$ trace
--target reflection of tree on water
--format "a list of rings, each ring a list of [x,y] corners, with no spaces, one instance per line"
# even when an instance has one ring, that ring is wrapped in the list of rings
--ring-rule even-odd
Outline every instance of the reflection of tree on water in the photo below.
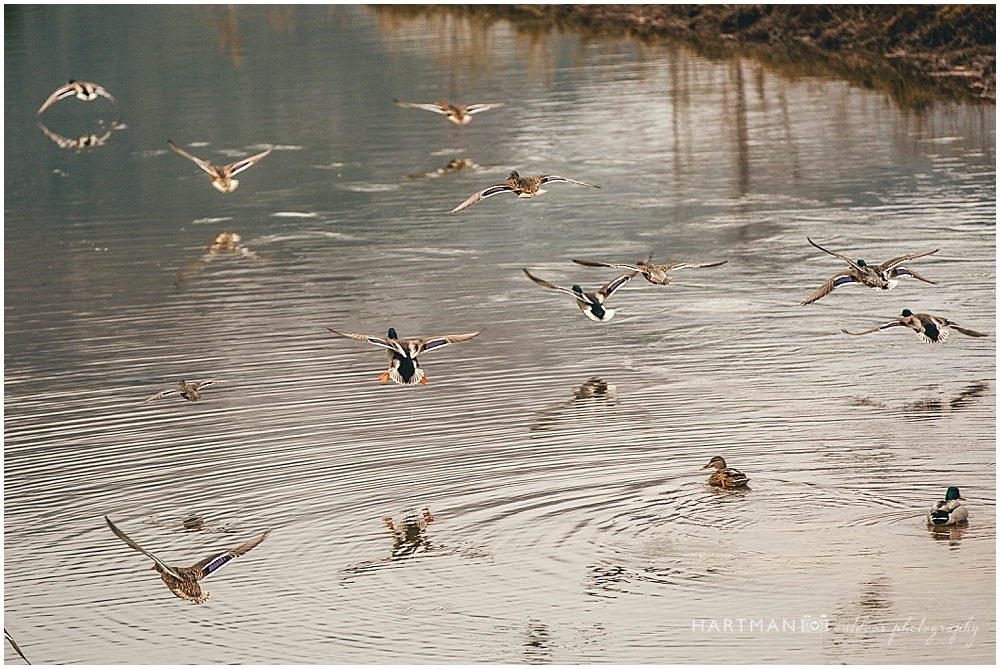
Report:
[[[426,535],[427,527],[434,519],[428,507],[425,506],[418,514],[412,511],[399,520],[395,520],[391,517],[385,517],[383,520],[393,539],[392,559],[397,559],[411,555],[418,551],[431,549],[431,544]]]
[[[112,133],[121,126],[121,117],[115,120],[104,134],[99,136],[95,134],[85,135],[81,135],[75,139],[69,139],[49,130],[44,124],[38,123],[41,130],[61,148],[69,150],[75,150],[79,154],[83,149],[103,146],[107,140],[111,137]]]
[[[607,383],[599,377],[593,377],[573,391],[573,399],[553,405],[547,408],[535,412],[530,428],[532,432],[552,429],[557,422],[562,419],[563,414],[572,410],[578,415],[585,410],[601,407],[607,408],[615,405],[617,401],[615,394],[615,386]]]
[[[203,6],[195,8],[195,16],[200,19],[202,12],[208,12],[208,27],[219,42],[219,48],[224,53],[228,53],[230,41],[232,43],[231,58],[236,68],[242,67],[242,39],[236,14],[236,7],[232,5],[226,6]]]
[[[234,255],[255,260],[261,259],[258,254],[239,244],[241,237],[237,232],[220,232],[207,247],[199,259],[186,267],[176,280],[178,284],[187,280],[193,274],[201,270],[202,265],[212,260],[219,255]]]

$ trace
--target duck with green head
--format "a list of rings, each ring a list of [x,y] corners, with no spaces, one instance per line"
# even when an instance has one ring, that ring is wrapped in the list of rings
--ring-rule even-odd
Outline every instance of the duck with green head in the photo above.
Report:
[[[829,279],[807,299],[800,304],[805,305],[816,301],[832,292],[838,287],[847,283],[858,283],[878,291],[887,291],[893,289],[898,283],[898,277],[907,275],[922,281],[933,284],[937,283],[909,269],[899,266],[904,262],[936,253],[938,249],[926,252],[905,255],[894,258],[878,265],[869,265],[862,259],[855,261],[841,254],[830,251],[820,246],[807,237],[807,241],[816,248],[848,263],[850,268],[835,275]]]
[[[481,331],[466,334],[438,336],[409,340],[399,338],[394,328],[389,328],[387,337],[339,332],[328,328],[333,334],[386,348],[390,366],[388,370],[378,377],[384,383],[391,380],[400,385],[427,384],[428,381],[417,359],[417,355],[451,344],[463,342],[478,336]]]
[[[946,318],[923,313],[915,313],[905,308],[897,319],[863,332],[851,332],[842,328],[843,332],[850,335],[859,336],[898,326],[903,326],[912,329],[920,339],[928,343],[935,343],[944,342],[948,336],[948,327],[970,337],[986,337],[987,335],[958,325]]]
[[[594,292],[584,292],[580,286],[575,284],[570,288],[561,287],[534,276],[526,269],[522,270],[530,280],[544,287],[560,291],[574,296],[578,307],[582,313],[592,320],[600,322],[606,322],[611,320],[615,313],[614,309],[607,308],[603,305],[609,297],[623,285],[637,275],[638,271],[630,271],[612,280]]]
[[[960,493],[959,488],[952,486],[947,489],[945,499],[936,503],[929,511],[927,517],[927,525],[940,526],[952,525],[968,521],[968,510],[962,505],[960,500],[964,500]]]

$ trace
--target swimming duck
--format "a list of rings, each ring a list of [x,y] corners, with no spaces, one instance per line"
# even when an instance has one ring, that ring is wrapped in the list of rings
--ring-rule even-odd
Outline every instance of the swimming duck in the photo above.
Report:
[[[701,264],[691,263],[679,263],[663,265],[656,265],[650,264],[652,257],[652,252],[645,261],[640,261],[634,264],[624,263],[609,263],[574,259],[573,262],[583,266],[624,268],[641,272],[648,282],[658,285],[668,285],[674,278],[666,274],[671,271],[684,268],[697,268],[716,267],[724,264],[728,261]]]
[[[93,134],[89,135],[82,135],[75,139],[70,139],[57,134],[48,129],[43,123],[37,123],[43,132],[61,148],[72,150],[79,152],[85,148],[102,147],[112,134],[119,126],[120,117],[114,121],[104,135],[98,136]]]
[[[194,402],[201,400],[200,391],[205,388],[212,385],[221,385],[229,382],[221,380],[201,380],[193,382],[189,384],[181,379],[177,388],[163,390],[145,400],[143,404],[171,394],[178,393],[185,399]]]
[[[968,512],[966,507],[962,506],[960,500],[965,500],[960,494],[959,487],[948,487],[946,494],[945,499],[936,503],[929,511],[927,517],[927,521],[928,525],[940,526],[949,525],[964,522],[968,520]]]
[[[483,199],[504,192],[516,193],[519,198],[529,198],[548,192],[539,187],[544,184],[556,182],[565,182],[593,188],[601,187],[555,175],[549,175],[522,177],[515,171],[511,171],[506,182],[490,186],[476,193],[449,213],[453,214],[469,207]]]
[[[155,562],[151,568],[159,572],[161,578],[173,594],[182,599],[200,604],[208,600],[212,594],[201,589],[199,582],[213,573],[232,560],[245,554],[262,542],[270,532],[270,527],[260,536],[235,548],[214,554],[190,567],[171,567],[136,543],[126,535],[105,515],[105,521],[114,534],[133,549],[142,553]]]
[[[631,271],[610,281],[595,292],[583,292],[579,285],[573,285],[571,289],[558,286],[533,276],[526,268],[524,272],[530,280],[544,287],[564,292],[574,296],[578,307],[589,319],[601,322],[606,322],[612,319],[615,310],[603,306],[607,299],[624,284],[637,275],[639,271]]]
[[[387,337],[347,333],[343,333],[327,328],[336,335],[384,347],[390,364],[389,369],[378,377],[384,383],[391,380],[400,385],[427,384],[427,379],[417,360],[417,355],[451,344],[463,342],[478,336],[482,331],[466,334],[439,336],[408,340],[399,338],[394,328],[389,328]]]
[[[470,123],[474,114],[504,106],[505,103],[486,103],[466,105],[451,104],[444,99],[432,104],[406,103],[393,99],[399,107],[420,109],[446,115],[449,121],[462,125]]]
[[[844,333],[856,336],[864,335],[897,326],[904,326],[914,330],[918,337],[928,343],[935,343],[944,342],[948,336],[948,331],[944,328],[951,328],[967,336],[974,337],[985,337],[985,334],[959,326],[946,318],[922,313],[915,314],[908,309],[904,309],[896,320],[862,332],[851,332],[846,329],[841,329]]]
[[[725,488],[730,488],[743,487],[747,485],[749,479],[740,471],[736,469],[727,467],[724,458],[717,456],[712,458],[708,464],[701,468],[702,470],[712,468],[717,470],[710,475],[708,480],[708,484]]]
[[[13,638],[8,631],[4,627],[4,635],[7,640],[15,651],[22,659],[27,664],[31,664],[21,650]]]
[[[208,174],[212,184],[217,190],[224,193],[233,192],[241,182],[233,177],[237,174],[249,168],[272,152],[273,147],[259,154],[239,160],[224,166],[216,166],[207,161],[202,160],[184,151],[168,139],[169,146],[177,153],[192,161]]]
[[[807,237],[808,242],[818,249],[836,257],[848,263],[850,268],[831,277],[805,301],[800,304],[806,305],[816,301],[830,293],[838,287],[846,283],[857,282],[874,290],[885,291],[893,289],[898,283],[895,277],[909,275],[916,279],[933,284],[937,283],[909,269],[899,266],[904,262],[936,253],[938,249],[926,252],[906,255],[891,259],[879,265],[868,265],[864,260],[860,259],[855,262],[843,255],[825,249],[817,244]]]
[[[81,100],[87,101],[91,101],[95,99],[99,96],[105,97],[116,106],[120,106],[113,96],[109,93],[101,86],[97,84],[86,82],[81,82],[70,79],[67,83],[59,88],[48,97],[35,115],[39,115],[46,109],[57,101],[69,97],[74,96]]]

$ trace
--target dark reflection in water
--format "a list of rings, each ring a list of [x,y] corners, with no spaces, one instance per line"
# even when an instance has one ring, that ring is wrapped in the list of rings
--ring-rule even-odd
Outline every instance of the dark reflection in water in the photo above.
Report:
[[[969,522],[944,526],[927,525],[928,532],[935,541],[940,541],[947,542],[952,549],[957,549],[960,545],[963,537],[969,529]]]
[[[242,238],[237,232],[219,232],[205,249],[199,259],[185,267],[183,272],[177,276],[176,283],[182,283],[201,270],[205,264],[220,256],[226,255],[255,260],[260,260],[260,255],[241,244]]]
[[[431,542],[427,536],[427,527],[434,519],[428,507],[424,507],[418,513],[414,511],[409,512],[400,519],[395,520],[391,517],[385,517],[383,520],[393,541],[391,559],[398,559],[410,556],[419,551],[426,551],[432,548]]]
[[[577,389],[573,390],[573,399],[555,404],[549,407],[539,410],[534,413],[530,427],[530,432],[542,432],[555,428],[560,421],[571,420],[585,416],[595,416],[602,415],[607,409],[616,405],[615,386],[607,384],[604,380],[598,377],[593,377],[585,382]]]
[[[531,664],[551,663],[553,659],[553,643],[552,634],[546,624],[537,620],[531,620],[528,624],[524,645],[524,662]]]
[[[52,131],[39,121],[38,125],[45,135],[53,141],[61,148],[69,150],[74,150],[78,153],[86,149],[103,146],[116,130],[122,128],[121,119],[119,116],[102,135],[92,134],[83,134],[74,139],[64,137]]]
[[[869,407],[881,410],[900,414],[903,418],[911,420],[937,420],[947,417],[953,413],[969,409],[976,405],[990,389],[990,383],[983,381],[971,382],[951,398],[935,397],[926,397],[894,406],[886,402],[869,398],[855,397],[850,399],[850,405],[861,407]]]

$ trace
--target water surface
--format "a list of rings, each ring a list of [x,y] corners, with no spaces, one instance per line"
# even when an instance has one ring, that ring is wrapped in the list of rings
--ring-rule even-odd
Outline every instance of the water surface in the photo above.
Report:
[[[995,660],[995,201],[995,108],[951,104],[903,112],[879,94],[820,79],[784,80],[749,62],[705,60],[681,48],[558,36],[530,43],[502,23],[476,30],[454,18],[408,20],[355,7],[68,7],[12,7],[5,12],[5,625],[33,663],[693,663],[716,662],[987,663]],[[659,262],[729,261],[721,268],[677,270],[669,287],[633,280],[612,298],[618,314],[606,325],[584,319],[569,297],[528,282],[522,268],[560,285],[598,287],[616,271],[578,267],[571,258],[633,262],[651,252]],[[273,527],[266,542],[203,583],[214,597],[200,607],[177,599],[103,523],[104,514],[165,561],[186,566]],[[420,358],[431,383],[420,388],[380,385],[384,352],[326,330],[383,334],[390,325],[406,337],[484,330],[478,338]],[[849,285],[807,308],[798,304],[843,264],[808,245],[807,236],[834,250],[873,261],[938,248],[912,265],[938,286],[907,279],[884,295]],[[59,101],[40,120],[67,138],[105,131],[121,112],[123,127],[94,149],[63,150],[38,128],[35,112],[51,91],[69,78],[102,83],[123,103]],[[927,345],[902,328],[854,339],[839,332],[883,324],[905,308],[942,315],[991,336]],[[531,201],[498,195],[452,217],[446,212],[514,168],[523,174],[558,174],[601,186],[600,191],[558,183]],[[231,194],[217,193],[197,167],[169,150],[167,138],[211,162],[226,163],[276,145]],[[935,535],[924,527],[924,513],[949,485],[960,485],[972,515],[969,527]],[[392,100],[507,103],[460,128],[431,113],[395,107]],[[699,468],[718,453],[752,478],[746,492],[712,490]],[[140,403],[178,379],[227,379],[193,404],[174,397]],[[739,619],[798,623],[795,632],[712,630]],[[965,625],[971,617],[978,633],[884,632],[873,627]],[[219,232],[237,232],[247,253],[204,255]],[[475,167],[439,174],[452,158],[470,158]],[[825,631],[801,632],[801,622],[816,619]]]

